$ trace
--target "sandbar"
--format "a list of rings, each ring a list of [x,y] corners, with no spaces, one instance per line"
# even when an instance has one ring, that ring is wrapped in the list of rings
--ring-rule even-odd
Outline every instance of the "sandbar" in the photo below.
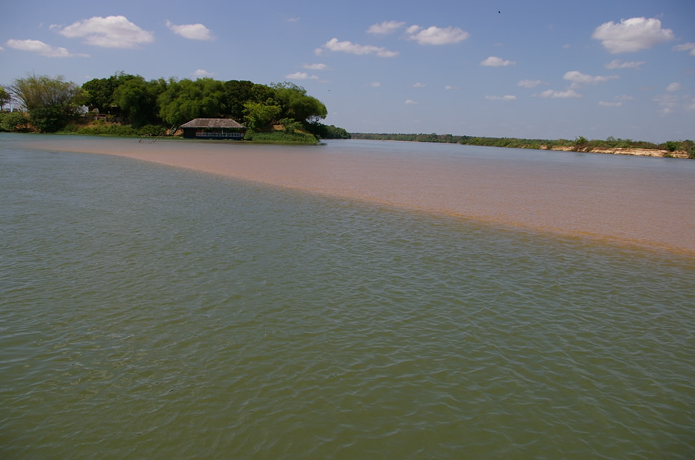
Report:
[[[274,146],[187,141],[140,142],[136,139],[52,138],[48,141],[33,141],[31,147],[69,152],[108,154],[320,194],[383,204],[396,207],[545,232],[673,252],[695,257],[695,168],[650,171],[625,164],[606,163],[605,169],[594,161],[584,167],[581,162],[554,160],[547,164],[472,156],[440,155],[419,155],[410,150],[400,155],[398,145],[371,155],[369,149],[376,141],[334,141],[322,146]],[[666,161],[661,159],[639,158],[648,161]]]

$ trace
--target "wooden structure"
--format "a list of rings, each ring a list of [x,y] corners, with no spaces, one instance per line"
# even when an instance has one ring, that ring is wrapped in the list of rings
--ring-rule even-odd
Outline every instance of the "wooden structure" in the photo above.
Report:
[[[183,131],[183,137],[189,139],[231,139],[240,140],[244,138],[245,127],[233,119],[227,118],[197,118],[180,126]]]

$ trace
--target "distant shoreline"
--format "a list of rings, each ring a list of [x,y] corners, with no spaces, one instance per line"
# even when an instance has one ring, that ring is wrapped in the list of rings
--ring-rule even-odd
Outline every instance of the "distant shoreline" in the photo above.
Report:
[[[630,155],[666,158],[695,159],[695,143],[691,140],[666,142],[662,144],[656,144],[644,141],[636,141],[610,138],[606,140],[588,140],[582,137],[572,140],[560,139],[556,140],[511,138],[500,138],[430,134],[357,133],[350,133],[352,139],[363,140],[373,140],[440,143],[447,143],[493,147],[541,150],[568,151],[603,154]]]

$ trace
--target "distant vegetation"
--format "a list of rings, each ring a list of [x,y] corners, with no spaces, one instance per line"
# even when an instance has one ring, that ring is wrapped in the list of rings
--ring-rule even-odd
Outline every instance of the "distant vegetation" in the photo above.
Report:
[[[17,79],[7,88],[0,87],[0,111],[12,100],[20,107],[20,111],[0,112],[0,131],[16,132],[69,133],[124,136],[135,135],[158,135],[173,131],[182,124],[195,118],[233,118],[249,128],[248,138],[285,142],[306,142],[309,137],[315,142],[317,138],[350,138],[345,129],[325,125],[320,122],[328,114],[325,105],[315,98],[307,94],[305,89],[289,82],[266,85],[234,80],[224,82],[208,78],[194,80],[160,79],[147,81],[142,76],[119,73],[110,77],[90,80],[81,86],[65,81],[62,77],[32,76]]]
[[[351,133],[353,139],[389,140],[398,141],[430,142],[441,143],[454,143],[470,145],[530,149],[549,149],[578,151],[587,152],[617,149],[641,149],[662,150],[667,152],[664,156],[671,156],[680,155],[688,158],[695,159],[695,144],[692,140],[678,141],[669,141],[662,144],[658,144],[642,141],[636,141],[628,139],[618,139],[610,137],[605,140],[588,140],[581,136],[573,140],[560,139],[556,140],[482,137],[429,134],[393,134]]]

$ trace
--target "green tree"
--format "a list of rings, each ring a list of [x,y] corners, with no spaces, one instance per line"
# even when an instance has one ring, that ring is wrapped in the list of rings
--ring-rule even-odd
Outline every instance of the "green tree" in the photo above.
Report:
[[[352,136],[345,129],[337,127],[333,125],[328,126],[324,124],[320,123],[312,123],[308,125],[308,132],[320,138],[327,139],[350,139]]]
[[[673,152],[675,152],[680,147],[680,143],[675,141],[667,141],[664,145],[666,150],[667,150],[672,153]]]
[[[110,113],[114,105],[113,99],[113,95],[118,86],[123,83],[123,79],[124,73],[119,73],[108,78],[97,79],[93,79],[81,85],[85,93],[85,104],[91,110],[98,109],[100,113]]]
[[[684,140],[682,144],[683,148],[690,159],[695,159],[695,143],[691,140]]]
[[[584,137],[580,136],[575,139],[574,144],[574,148],[577,150],[584,148],[588,145],[589,141]]]
[[[155,124],[159,122],[157,100],[158,96],[166,90],[167,82],[162,79],[148,82],[141,76],[124,76],[123,81],[116,89],[113,94],[113,101],[120,109],[124,118],[136,127],[140,127],[149,124]]]
[[[281,120],[280,119],[279,124],[283,126],[284,132],[288,134],[294,134],[302,129],[302,124],[298,122],[291,118],[285,118]]]
[[[11,132],[22,132],[28,130],[28,126],[29,120],[23,112],[16,111],[14,112],[0,112],[0,131]]]
[[[280,106],[274,104],[271,99],[267,103],[247,102],[244,105],[245,119],[245,123],[248,128],[254,130],[265,129],[277,119],[281,113],[282,109]]]
[[[166,89],[158,98],[159,108],[159,116],[169,124],[178,126],[195,118],[217,118],[223,116],[225,109],[225,89],[223,83],[209,78],[192,81],[187,79],[177,82],[172,80]]]
[[[4,87],[0,86],[0,110],[2,110],[6,104],[8,104],[11,100],[11,95]]]
[[[251,102],[261,103],[266,101],[270,98],[275,99],[275,91],[266,85],[256,84],[249,81],[243,81],[231,80],[224,83],[224,104],[226,108],[226,115],[236,120],[242,120],[245,115],[245,110],[244,103]]]
[[[42,132],[54,132],[65,126],[74,116],[78,108],[82,103],[82,89],[72,82],[65,82],[62,76],[54,78],[43,76],[34,76],[16,79],[10,89],[13,96],[29,114],[31,122]]]
[[[282,116],[289,118],[293,118],[298,121],[305,124],[315,123],[327,116],[327,110],[324,104],[317,99],[306,94],[306,90],[302,87],[289,82],[270,85],[275,91],[276,95],[275,97],[282,109]]]

